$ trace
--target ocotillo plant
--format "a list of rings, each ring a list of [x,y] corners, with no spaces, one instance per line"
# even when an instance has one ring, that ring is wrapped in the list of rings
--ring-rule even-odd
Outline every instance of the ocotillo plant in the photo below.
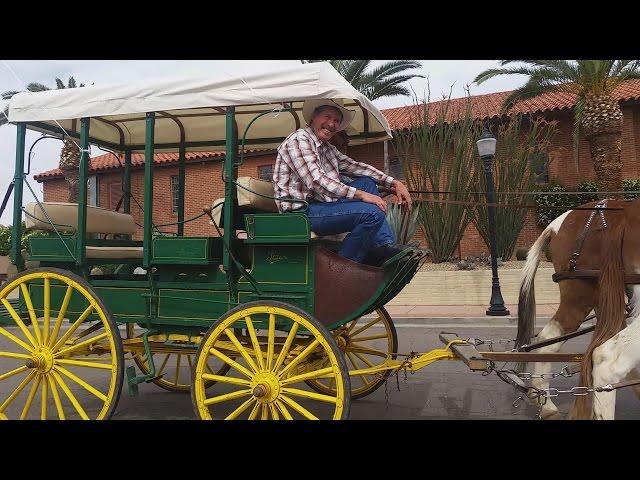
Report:
[[[430,193],[419,194],[416,204],[420,206],[418,217],[431,251],[433,261],[438,263],[448,260],[452,255],[472,217],[469,205],[450,203],[438,203],[433,201],[452,201],[471,202],[472,197],[475,157],[475,140],[479,134],[479,124],[472,119],[470,98],[454,100],[446,97],[441,101],[430,104],[428,96],[421,102],[414,98],[410,128],[394,132],[396,151],[403,166],[409,190],[438,192],[449,190],[450,194]]]

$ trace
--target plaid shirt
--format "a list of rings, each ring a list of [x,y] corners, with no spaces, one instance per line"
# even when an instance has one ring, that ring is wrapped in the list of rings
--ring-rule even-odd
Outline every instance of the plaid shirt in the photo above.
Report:
[[[310,201],[335,202],[340,198],[352,199],[356,192],[356,188],[348,186],[340,181],[340,173],[357,176],[369,176],[378,183],[390,187],[394,178],[365,163],[357,162],[338,151],[336,147],[318,139],[311,127],[299,129],[287,137],[279,147],[273,175],[275,198],[286,197]],[[298,209],[305,204],[282,201],[276,201],[281,212]]]

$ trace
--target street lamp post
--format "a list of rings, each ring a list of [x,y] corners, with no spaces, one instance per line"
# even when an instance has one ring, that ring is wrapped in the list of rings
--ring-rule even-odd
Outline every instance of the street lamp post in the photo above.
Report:
[[[488,308],[485,315],[496,316],[505,316],[510,314],[504,303],[500,288],[497,267],[497,256],[495,226],[495,207],[491,205],[494,204],[494,185],[492,171],[492,164],[496,148],[496,139],[491,134],[487,128],[485,127],[477,143],[478,151],[483,163],[483,167],[485,175],[487,188],[486,194],[488,206],[489,235],[491,255],[492,279],[492,292],[489,310]]]

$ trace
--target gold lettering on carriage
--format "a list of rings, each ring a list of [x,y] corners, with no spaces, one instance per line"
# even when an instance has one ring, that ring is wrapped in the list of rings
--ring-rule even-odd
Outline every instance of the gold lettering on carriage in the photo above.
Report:
[[[271,250],[270,252],[269,250],[269,255],[266,259],[266,261],[270,264],[274,264],[282,261],[287,260],[287,256],[281,255],[279,254],[275,251]]]

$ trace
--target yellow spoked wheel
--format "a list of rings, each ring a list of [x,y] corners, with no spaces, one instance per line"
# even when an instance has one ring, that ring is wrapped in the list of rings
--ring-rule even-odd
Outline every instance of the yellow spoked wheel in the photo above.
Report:
[[[368,319],[358,318],[332,331],[339,348],[344,352],[345,360],[350,371],[375,367],[390,359],[395,359],[398,348],[398,339],[396,330],[391,317],[383,306],[374,312],[374,318]],[[385,370],[376,374],[351,375],[351,399],[357,399],[367,396],[382,386],[390,374],[391,370]],[[306,382],[315,390],[321,393],[328,394],[335,392],[335,386],[330,379],[311,379]]]
[[[111,417],[119,398],[123,377],[123,351],[119,332],[108,310],[86,281],[68,271],[51,268],[38,268],[23,272],[10,280],[0,291],[0,301],[12,325],[0,328],[0,419],[105,419]]]
[[[344,358],[330,332],[317,320],[302,310],[284,303],[272,301],[261,301],[244,304],[231,310],[212,325],[200,345],[197,357],[192,390],[192,400],[197,413],[201,419],[347,419],[350,406],[350,383]],[[324,377],[335,384],[335,390],[331,395],[312,391],[305,381]],[[225,376],[206,373],[205,367],[211,357],[220,360],[232,367]],[[208,380],[217,382],[208,392],[205,387]],[[238,335],[238,329],[245,329],[246,335]]]
[[[185,393],[190,392],[193,374],[193,363],[197,350],[184,347],[185,353],[178,353],[152,352],[153,359],[156,368],[155,377],[151,382],[168,391]],[[148,337],[150,341],[163,343],[167,342],[199,344],[203,337],[189,337],[185,335],[169,334],[159,334]],[[146,355],[133,352],[132,358],[142,373],[146,375],[151,371]],[[223,362],[217,362],[215,371],[210,362],[206,367],[208,372],[220,375],[225,375],[231,367]],[[134,324],[128,323],[127,328],[127,339],[135,338]],[[208,382],[208,387],[215,382]]]

